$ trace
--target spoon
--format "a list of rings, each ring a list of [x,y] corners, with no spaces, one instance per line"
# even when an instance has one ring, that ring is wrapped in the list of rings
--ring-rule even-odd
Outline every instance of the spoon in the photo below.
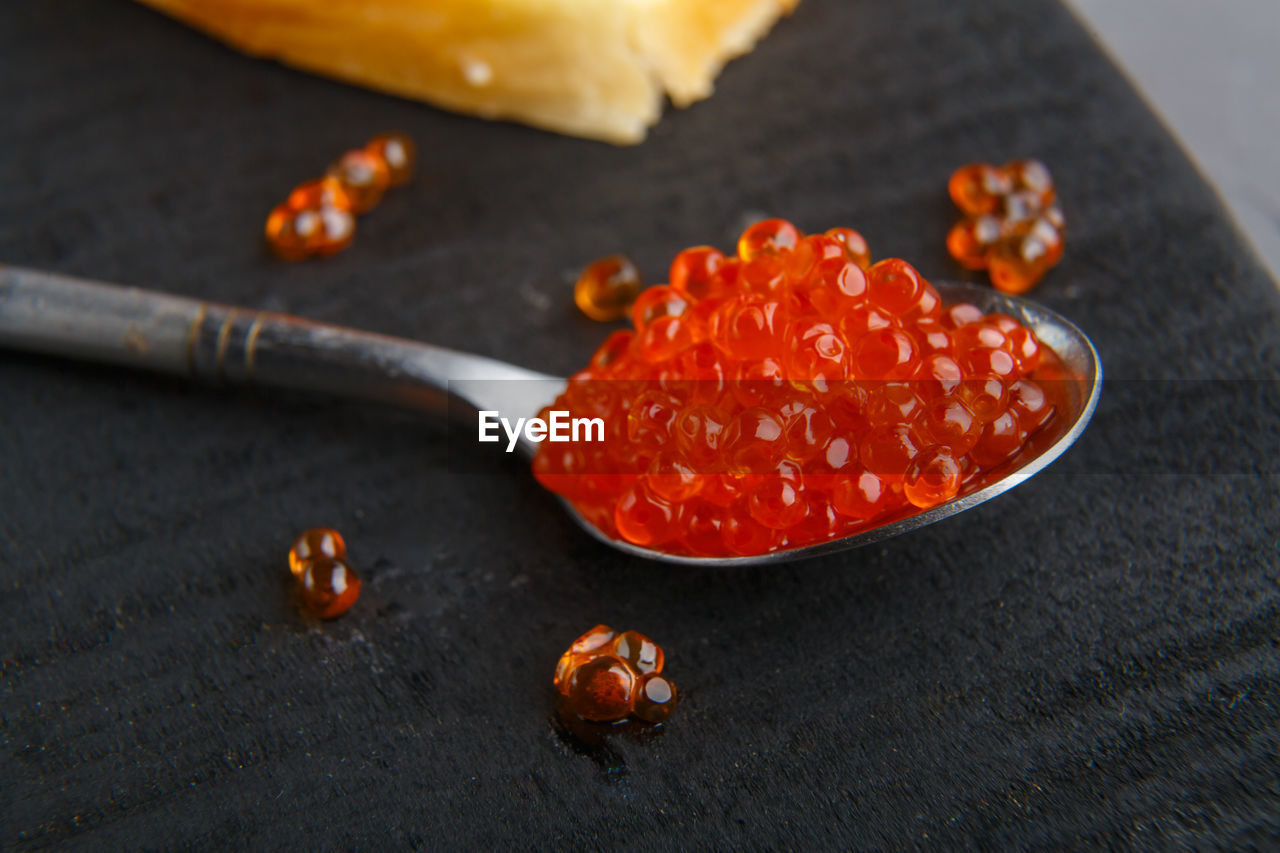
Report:
[[[395,404],[442,415],[475,415],[479,410],[534,416],[566,387],[566,380],[487,358],[429,345],[293,317],[0,265],[0,346],[171,374],[222,384],[251,384],[322,392],[339,396]],[[1057,458],[1081,435],[1095,410],[1103,376],[1097,352],[1083,332],[1055,312],[1026,300],[965,283],[933,282],[946,304],[970,301],[986,313],[1004,312],[1028,327],[1060,358],[1072,380],[1064,382],[1065,409],[1038,436],[1037,454],[1015,460],[1001,478],[939,506],[858,533],[817,544],[743,557],[699,557],[669,554],[613,539],[585,521],[567,501],[561,501],[576,521],[596,539],[625,553],[658,561],[693,566],[742,566],[798,560],[862,546],[912,531],[983,503],[1027,480]],[[517,446],[531,460],[537,448],[521,434]]]

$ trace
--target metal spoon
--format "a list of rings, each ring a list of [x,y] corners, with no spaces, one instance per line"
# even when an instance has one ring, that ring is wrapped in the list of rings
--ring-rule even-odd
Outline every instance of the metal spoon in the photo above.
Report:
[[[486,358],[410,341],[309,321],[298,317],[234,307],[19,268],[0,266],[0,346],[155,371],[223,384],[251,384],[317,391],[339,396],[391,403],[440,414],[489,410],[533,417],[565,387],[565,380]],[[1066,410],[1054,420],[1037,456],[1017,461],[1001,479],[940,506],[856,534],[818,544],[746,557],[698,557],[668,554],[610,538],[584,520],[568,502],[563,505],[585,530],[607,545],[634,556],[690,566],[741,566],[797,560],[861,546],[914,530],[980,504],[1027,480],[1063,453],[1082,434],[1096,407],[1103,375],[1095,347],[1077,327],[1054,312],[1026,300],[963,283],[934,283],[946,303],[971,302],[986,312],[1006,312],[1030,328],[1062,361],[1075,379],[1065,383]],[[530,459],[537,447],[521,437],[519,448]]]

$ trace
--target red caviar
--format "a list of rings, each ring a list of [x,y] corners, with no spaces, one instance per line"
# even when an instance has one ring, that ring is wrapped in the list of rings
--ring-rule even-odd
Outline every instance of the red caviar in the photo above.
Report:
[[[642,279],[634,264],[624,255],[611,255],[597,260],[587,265],[577,279],[574,293],[575,301],[580,310],[592,319],[604,322],[619,320],[627,315],[641,290]]]
[[[649,723],[659,723],[666,719],[674,708],[676,696],[675,686],[662,674],[665,658],[662,648],[639,632],[629,631],[619,634],[606,625],[597,625],[577,639],[563,654],[558,663],[552,683],[560,696],[560,712],[593,722],[617,722],[632,716]]]
[[[807,236],[780,219],[749,227],[734,258],[704,246],[683,251],[672,265],[671,284],[649,288],[634,302],[634,330],[614,332],[551,408],[605,421],[605,441],[543,445],[534,463],[535,476],[548,488],[561,494],[606,535],[663,552],[704,556],[742,556],[798,547],[865,530],[940,504],[980,487],[1054,416],[1059,361],[1031,332],[1010,315],[986,315],[971,304],[943,306],[937,290],[904,260],[886,259],[866,266],[865,240],[848,228]],[[763,261],[753,278],[747,268]]]
[[[336,617],[347,611],[359,597],[361,580],[346,562],[346,545],[339,531],[327,528],[314,528],[306,531],[296,539],[288,554],[290,569],[299,585],[299,592],[303,605],[318,617],[328,619]]]
[[[1055,202],[1056,192],[1051,174],[1044,164],[1035,160],[1015,160],[1001,167],[983,163],[968,164],[955,171],[949,182],[949,194],[966,217],[953,227],[947,238],[948,252],[963,266],[970,269],[988,269],[994,287],[1003,292],[1017,294],[1030,290],[1062,257],[1065,220]]]
[[[372,139],[364,148],[348,150],[331,166],[323,178],[306,182],[295,188],[286,201],[272,210],[265,227],[265,235],[269,246],[279,258],[294,261],[317,255],[333,254],[350,246],[355,234],[355,215],[366,213],[379,203],[388,187],[405,183],[412,174],[416,157],[412,141],[402,134],[383,134]]]

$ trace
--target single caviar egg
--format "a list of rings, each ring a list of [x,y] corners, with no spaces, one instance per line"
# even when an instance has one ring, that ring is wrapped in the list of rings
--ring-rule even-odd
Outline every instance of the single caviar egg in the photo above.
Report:
[[[605,440],[540,445],[533,469],[540,483],[560,494],[606,536],[661,552],[709,557],[752,556],[860,533],[977,490],[999,476],[1032,436],[1053,422],[1060,406],[1061,361],[1012,315],[986,314],[972,304],[943,305],[937,289],[906,260],[887,258],[870,265],[858,233],[846,228],[808,236],[780,219],[751,225],[739,240],[736,259],[702,245],[681,252],[671,266],[671,282],[642,291],[631,308],[632,328],[610,336],[556,402],[554,408],[605,421]]]
[[[296,211],[286,203],[282,203],[271,211],[265,226],[265,235],[268,245],[275,254],[282,259],[292,261],[302,260],[312,254],[322,227],[321,219],[317,213],[310,210]]]
[[[386,166],[390,186],[400,186],[410,180],[416,167],[417,157],[416,147],[413,141],[408,135],[401,133],[387,133],[376,136],[367,143],[365,150],[379,158]]]
[[[658,723],[666,719],[674,708],[676,695],[674,685],[661,674],[665,663],[665,656],[661,647],[639,632],[629,631],[618,634],[606,625],[598,625],[581,636],[560,656],[552,682],[560,699],[559,713],[591,722],[611,723],[621,721],[631,716],[649,723]]]
[[[305,531],[296,539],[289,552],[288,558],[291,571],[295,576],[300,576],[308,560],[319,557],[341,560],[346,558],[346,547],[344,539],[338,531],[330,528],[312,528]]]
[[[378,204],[390,184],[389,172],[385,160],[365,149],[355,149],[347,152],[330,167],[327,174],[340,182],[350,204],[351,211],[358,214],[367,212]]]
[[[641,279],[638,271],[629,259],[621,255],[613,255],[591,262],[580,274],[575,285],[574,296],[576,304],[590,318],[604,322],[617,320],[626,316],[641,290]]]
[[[360,579],[343,560],[325,557],[314,557],[306,561],[299,579],[299,587],[302,601],[306,608],[322,619],[334,618],[346,612],[357,600],[361,587]]]

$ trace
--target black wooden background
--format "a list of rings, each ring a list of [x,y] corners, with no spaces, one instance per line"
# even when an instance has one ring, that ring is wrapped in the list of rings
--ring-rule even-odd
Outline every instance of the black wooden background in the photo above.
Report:
[[[807,1],[751,55],[729,66],[711,100],[667,116],[642,147],[618,148],[443,113],[250,60],[125,0],[16,0],[0,6],[0,260],[292,313],[471,350],[558,374],[580,366],[607,331],[574,313],[570,281],[584,261],[625,249],[654,281],[678,248],[707,241],[726,246],[748,216],[769,212],[813,231],[843,223],[863,230],[877,256],[903,255],[932,277],[959,277],[942,244],[955,215],[944,182],[959,163],[1037,155],[1052,166],[1070,225],[1067,257],[1035,294],[1093,336],[1110,379],[1090,433],[1045,475],[978,509],[897,541],[828,559],[756,570],[691,571],[624,558],[584,536],[515,462],[451,465],[443,426],[392,411],[291,396],[194,388],[171,380],[17,354],[0,354],[0,844],[26,846],[348,847],[386,843],[420,847],[901,846],[1262,845],[1280,835],[1280,573],[1278,555],[1280,298],[1184,155],[1069,13],[1049,0]],[[646,632],[663,644],[684,701],[661,734],[579,754],[552,729],[550,675],[561,649],[599,621]],[[259,233],[269,207],[340,152],[387,128],[411,132],[423,152],[421,175],[360,221],[355,247],[329,260],[285,266],[266,256]],[[352,613],[333,623],[310,622],[295,609],[284,551],[298,529],[323,523],[342,529],[366,587]]]

